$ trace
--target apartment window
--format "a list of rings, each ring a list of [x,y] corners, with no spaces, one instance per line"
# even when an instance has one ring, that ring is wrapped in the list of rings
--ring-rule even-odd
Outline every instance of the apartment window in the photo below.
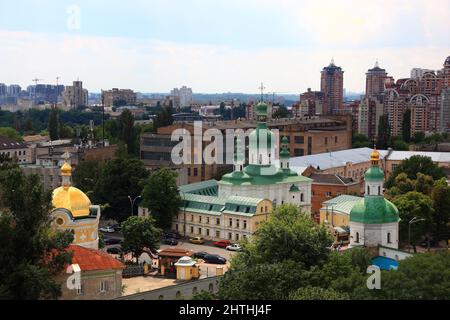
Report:
[[[220,238],[220,231],[217,230],[216,233],[216,238]]]
[[[294,150],[294,155],[297,156],[304,156],[304,149],[302,148],[297,148],[295,149]]]
[[[202,228],[198,228],[198,234],[201,235],[202,235]]]
[[[247,221],[245,220],[243,220],[243,229],[247,229]]]
[[[100,292],[103,293],[107,292],[108,290],[108,282],[106,281],[101,281],[100,286]]]
[[[206,217],[206,223],[209,224],[210,222],[210,218],[208,217]]]
[[[210,234],[210,229],[206,229],[206,235],[209,236]]]
[[[199,216],[199,223],[202,223],[202,216]]]
[[[391,243],[391,233],[387,233],[387,243]]]
[[[229,227],[232,227],[232,218],[229,218]]]
[[[191,216],[191,222],[195,221],[194,220],[194,216],[192,214]]]
[[[239,219],[236,219],[236,228],[239,228]]]
[[[327,197],[331,197],[332,196],[331,192],[325,192],[325,196]]]
[[[295,136],[294,139],[295,143],[298,144],[304,144],[304,136]]]
[[[235,240],[238,241],[239,241],[239,234],[235,234]]]
[[[228,239],[231,240],[232,240],[232,233],[230,233],[232,232],[228,233]]]
[[[220,218],[216,218],[216,225],[220,225]]]
[[[190,229],[190,233],[193,234],[194,232],[194,227],[191,226]]]
[[[198,168],[194,168],[194,176],[198,176]]]

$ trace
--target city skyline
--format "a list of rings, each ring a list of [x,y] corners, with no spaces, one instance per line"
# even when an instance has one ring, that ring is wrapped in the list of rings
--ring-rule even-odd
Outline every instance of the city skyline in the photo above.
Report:
[[[25,0],[0,4],[0,35],[3,41],[0,50],[0,62],[3,66],[1,82],[21,85],[24,89],[35,77],[44,79],[43,83],[54,83],[59,75],[61,84],[69,85],[78,77],[92,93],[111,88],[128,88],[141,92],[168,92],[175,87],[186,85],[198,93],[238,92],[257,93],[259,82],[264,82],[268,92],[298,94],[309,88],[320,90],[320,72],[332,59],[344,70],[344,87],[347,92],[365,92],[365,74],[377,61],[395,79],[408,77],[412,68],[440,69],[450,50],[450,2],[437,0],[430,4],[423,0],[368,3],[353,1],[322,1],[318,3],[310,1],[216,1],[212,3],[203,1],[145,2],[121,3],[117,1],[77,2],[62,1],[48,5],[50,1],[33,2]],[[72,19],[79,9],[79,23]]]

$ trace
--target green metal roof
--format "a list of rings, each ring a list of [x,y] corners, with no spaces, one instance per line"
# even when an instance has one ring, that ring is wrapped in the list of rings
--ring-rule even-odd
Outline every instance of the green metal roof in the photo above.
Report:
[[[362,200],[364,198],[355,196],[347,195],[341,195],[339,196],[334,198],[323,202],[323,206],[322,209],[326,209],[328,206],[328,210],[334,209],[333,210],[333,211],[337,211],[344,214],[350,215],[350,213],[355,204]]]
[[[268,109],[268,105],[266,103],[262,102],[261,102],[256,105],[256,114],[262,116],[267,115]]]
[[[366,181],[380,180],[384,180],[384,174],[381,169],[377,166],[373,166],[367,170],[365,174],[364,179]]]
[[[217,196],[218,192],[218,184],[216,180],[206,180],[208,181],[197,182],[199,183],[194,183],[186,185],[179,186],[179,190],[181,194],[186,193],[190,193],[208,196]]]
[[[382,196],[367,196],[364,198],[357,202],[353,207],[350,213],[350,221],[368,224],[376,224],[398,222],[399,220],[399,214],[398,210],[395,205],[391,202],[387,200]]]
[[[259,165],[250,165],[245,167],[243,173],[238,173],[234,172],[229,174],[224,175],[218,183],[228,185],[266,185],[270,184],[293,183],[308,182],[313,180],[309,178],[304,176],[299,175],[291,170],[282,170],[270,165],[265,166]]]
[[[182,199],[184,199],[182,206],[180,206],[180,210],[218,216],[224,213],[247,216],[251,216],[255,214],[258,203],[264,199],[236,196],[231,196],[226,198],[222,197],[200,195],[196,194],[186,193]]]

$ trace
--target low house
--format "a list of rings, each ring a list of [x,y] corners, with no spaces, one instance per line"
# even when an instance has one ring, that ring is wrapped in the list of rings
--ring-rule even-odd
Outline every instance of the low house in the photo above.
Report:
[[[176,264],[175,262],[176,272],[176,279],[179,280],[190,280],[199,278],[200,274],[199,270],[199,266],[197,266],[197,262],[195,260],[188,256],[183,256],[185,257],[180,258]]]
[[[66,300],[110,300],[121,296],[122,292],[122,272],[125,267],[122,263],[105,252],[99,250],[91,249],[76,245],[70,245],[67,250],[73,252],[72,263],[68,268],[69,272],[78,272],[79,277],[79,282],[75,281],[71,287],[69,278],[74,276],[70,273],[67,273],[58,277],[62,284],[62,295],[59,299]]]

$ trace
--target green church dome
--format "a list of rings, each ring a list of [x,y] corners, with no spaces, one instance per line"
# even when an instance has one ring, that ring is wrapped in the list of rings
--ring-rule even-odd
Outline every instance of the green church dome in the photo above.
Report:
[[[267,116],[268,110],[268,105],[266,103],[262,102],[261,102],[256,105],[256,115],[261,116]]]
[[[260,149],[264,149],[264,147],[270,151],[273,147],[274,149],[275,138],[275,134],[267,127],[266,123],[258,123],[256,129],[251,132],[249,136],[249,148],[252,148],[253,150]]]
[[[289,158],[290,156],[290,154],[288,150],[289,149],[283,148],[281,152],[280,153],[280,158]]]
[[[369,197],[362,199],[354,205],[350,213],[350,221],[368,224],[376,224],[398,222],[399,220],[399,214],[398,210],[394,204],[387,200],[383,197]]]
[[[364,177],[365,181],[382,180],[384,180],[384,174],[381,169],[377,166],[373,166],[367,170]]]

